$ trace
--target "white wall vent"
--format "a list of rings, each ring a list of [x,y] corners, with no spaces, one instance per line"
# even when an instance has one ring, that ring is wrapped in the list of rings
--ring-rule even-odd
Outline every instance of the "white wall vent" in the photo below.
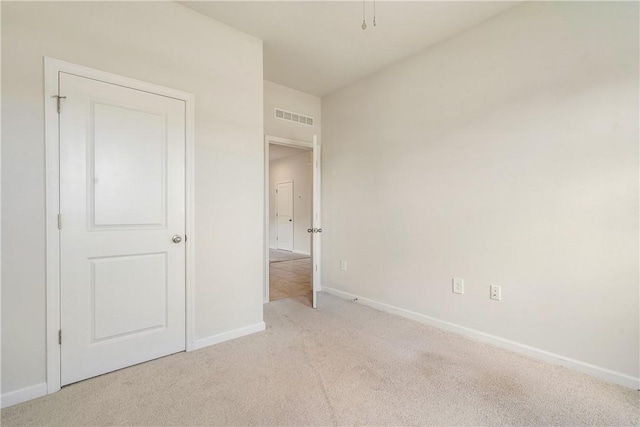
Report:
[[[310,126],[314,126],[314,118],[297,113],[287,111],[279,108],[275,108],[274,118],[289,121]]]

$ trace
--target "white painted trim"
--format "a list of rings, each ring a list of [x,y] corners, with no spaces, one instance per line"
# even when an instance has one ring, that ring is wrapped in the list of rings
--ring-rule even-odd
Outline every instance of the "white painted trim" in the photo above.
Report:
[[[378,310],[410,319],[425,324],[456,333],[475,340],[483,342],[556,365],[563,366],[587,374],[605,381],[617,384],[640,391],[640,379],[628,375],[557,354],[476,330],[445,321],[429,316],[387,304],[329,287],[323,287],[324,291],[340,298],[363,304]]]
[[[42,383],[34,385],[10,392],[3,394],[0,399],[1,403],[0,407],[3,409],[8,407],[14,405],[27,401],[41,397],[47,395],[48,388],[46,383]]]
[[[313,150],[313,144],[308,142],[295,140],[268,135],[265,135],[264,146],[264,209],[264,250],[263,281],[264,285],[263,290],[263,303],[269,303],[269,259],[270,237],[270,222],[269,213],[270,206],[269,202],[270,194],[270,159],[269,145],[273,144],[306,149]]]
[[[195,244],[196,239],[195,226],[195,95],[188,93],[184,93],[185,97],[185,142],[186,146],[185,159],[185,202],[186,206],[185,219],[186,246],[185,285],[186,345],[186,351],[193,351],[195,343]]]
[[[60,327],[60,271],[59,232],[57,225],[57,216],[59,212],[59,128],[56,100],[50,96],[58,94],[58,73],[63,72],[172,98],[185,101],[185,232],[188,237],[185,243],[186,258],[185,273],[185,314],[186,318],[185,349],[189,351],[194,349],[195,341],[195,317],[194,292],[195,288],[194,267],[195,250],[194,213],[195,105],[195,98],[193,94],[114,74],[46,57],[44,61],[45,149],[46,153],[46,316],[47,394],[60,390],[60,347],[58,343],[58,331]]]
[[[58,93],[58,75],[59,67],[57,61],[44,57],[45,76],[44,95],[45,115],[45,151],[46,173],[46,329],[46,346],[47,364],[46,368],[47,382],[47,393],[52,393],[58,391],[61,385],[60,370],[60,348],[58,344],[58,331],[60,327],[60,276],[59,231],[57,227],[57,216],[59,212],[59,125],[55,99],[50,97]]]
[[[220,343],[238,338],[265,330],[266,326],[264,322],[260,322],[255,324],[243,327],[233,330],[215,335],[205,338],[195,340],[193,350],[197,350],[206,347]]]
[[[1,282],[2,273],[1,275],[2,266],[2,259],[1,261],[2,255],[0,250],[0,290],[2,289]],[[2,79],[1,77],[2,71],[1,73],[2,65],[1,63],[2,61],[0,57],[0,93],[2,93],[1,83]],[[4,398],[0,395],[0,407],[1,409],[4,402]],[[0,129],[2,129],[2,115],[0,111]],[[2,151],[1,147],[2,143],[2,139],[0,135],[0,158]],[[2,199],[0,196],[0,216],[2,211],[1,207],[2,203]],[[2,22],[1,17],[2,13],[0,7],[0,22]],[[1,226],[0,229],[0,242],[2,241],[1,236]],[[1,101],[0,103],[0,109],[1,111]],[[0,190],[2,187],[0,182],[0,184]],[[0,224],[2,223],[1,218],[0,219]],[[0,320],[2,317],[0,312],[0,314]],[[0,160],[0,166],[1,164],[1,158]],[[1,301],[1,296],[0,299]],[[0,311],[1,313],[1,308]],[[1,332],[1,327],[0,330]],[[1,379],[1,374],[0,377]],[[46,393],[46,388],[45,391]]]
[[[301,148],[311,150],[313,149],[313,144],[310,142],[296,140],[268,135],[265,135],[265,144],[267,148],[270,143],[280,145],[297,148]]]

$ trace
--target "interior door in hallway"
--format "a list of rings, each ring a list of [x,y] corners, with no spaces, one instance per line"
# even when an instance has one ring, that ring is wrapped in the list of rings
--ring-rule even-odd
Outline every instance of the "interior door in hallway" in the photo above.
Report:
[[[289,251],[293,251],[293,231],[294,227],[293,206],[293,181],[286,181],[288,182],[276,183],[276,207],[277,229],[277,249]]]
[[[185,105],[184,101],[61,72],[59,76],[59,95],[65,96],[59,117],[60,131],[60,175],[61,385],[68,384],[185,349],[185,229]]]
[[[321,235],[322,231],[321,220],[321,147],[318,141],[317,135],[314,135],[313,140],[312,152],[313,162],[313,184],[312,228],[308,230],[311,231],[312,243],[311,242],[312,264],[312,307],[317,309],[317,294],[321,289]]]

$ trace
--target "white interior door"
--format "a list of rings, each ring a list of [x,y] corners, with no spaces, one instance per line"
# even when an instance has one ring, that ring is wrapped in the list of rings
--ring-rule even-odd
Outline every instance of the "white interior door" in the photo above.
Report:
[[[185,245],[181,241],[185,232],[185,102],[179,100],[61,72],[59,76],[59,94],[66,97],[60,116],[60,229],[61,331],[61,381],[63,385],[185,349]]]
[[[321,265],[321,232],[322,234],[321,222],[321,148],[317,140],[317,136],[313,136],[313,184],[312,231],[312,279],[313,295],[312,304],[313,308],[317,308],[317,294],[321,289],[320,279]]]
[[[293,251],[293,232],[294,228],[293,207],[293,182],[291,181],[276,184],[276,208],[277,230],[277,249],[289,251]]]

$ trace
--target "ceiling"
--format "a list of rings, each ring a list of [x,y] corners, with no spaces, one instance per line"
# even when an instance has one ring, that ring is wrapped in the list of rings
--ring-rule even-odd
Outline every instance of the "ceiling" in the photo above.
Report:
[[[310,150],[304,149],[291,147],[275,144],[269,144],[269,161],[272,161],[292,156],[297,155]]]
[[[264,79],[321,97],[350,84],[404,58],[492,17],[514,6],[518,2],[500,1],[376,1],[376,28],[372,23],[373,0],[366,0],[367,30],[361,30],[363,2],[359,1],[201,1],[181,2],[181,4],[264,41]]]

